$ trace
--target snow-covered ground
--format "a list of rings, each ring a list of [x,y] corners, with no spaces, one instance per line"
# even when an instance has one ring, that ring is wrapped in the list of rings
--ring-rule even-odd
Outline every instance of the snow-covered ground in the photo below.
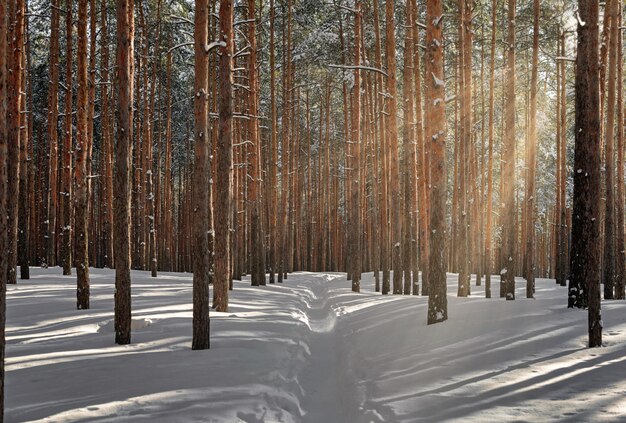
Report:
[[[236,282],[229,313],[212,313],[211,350],[191,351],[191,274],[162,274],[154,280],[145,272],[133,272],[133,321],[132,346],[116,346],[113,342],[113,271],[92,269],[92,310],[75,311],[75,278],[60,276],[60,269],[32,269],[32,279],[9,287],[7,329],[6,421],[107,422],[134,421],[165,422],[301,422],[338,423],[471,420],[476,421],[626,421],[626,302],[603,302],[604,348],[586,349],[586,311],[566,309],[566,290],[549,280],[537,280],[536,300],[526,300],[523,280],[519,280],[516,302],[484,298],[483,288],[472,286],[472,298],[456,298],[456,276],[449,277],[449,321],[432,326],[425,325],[427,298],[410,296],[383,296],[373,292],[372,274],[364,274],[363,294],[353,294],[344,274],[296,273],[283,283],[253,289],[247,280]],[[498,293],[498,280],[494,278],[494,293]]]

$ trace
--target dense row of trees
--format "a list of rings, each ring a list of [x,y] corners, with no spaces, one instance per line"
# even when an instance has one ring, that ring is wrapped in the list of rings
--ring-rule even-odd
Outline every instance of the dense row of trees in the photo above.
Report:
[[[606,299],[623,299],[626,274],[624,238],[624,153],[621,0],[608,0],[600,16],[597,3],[581,0],[579,9],[564,1],[460,0],[455,4],[432,0],[329,2],[318,0],[220,1],[106,0],[9,0],[0,4],[0,247],[1,307],[7,285],[29,277],[29,266],[61,266],[67,276],[77,269],[77,309],[89,309],[89,267],[115,267],[115,340],[121,344],[130,343],[131,291],[130,269],[194,272],[193,349],[209,348],[209,284],[213,283],[213,308],[226,312],[232,281],[250,273],[253,286],[284,281],[293,270],[346,271],[358,293],[362,272],[374,272],[376,292],[429,296],[428,323],[447,320],[446,271],[458,272],[458,296],[470,296],[472,284],[484,284],[490,298],[492,274],[501,274],[499,297],[515,300],[515,276],[526,277],[526,298],[534,297],[534,277],[551,277],[564,286],[569,277],[569,306],[593,308],[590,345],[600,345],[599,268]],[[576,22],[566,17],[578,15],[578,38],[573,31]]]

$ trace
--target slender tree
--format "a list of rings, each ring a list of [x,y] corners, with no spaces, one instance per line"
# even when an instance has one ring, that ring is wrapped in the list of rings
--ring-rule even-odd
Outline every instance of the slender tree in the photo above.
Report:
[[[560,204],[559,208],[560,212],[559,223],[559,242],[561,247],[559,249],[559,259],[560,277],[558,281],[561,287],[566,285],[569,249],[568,246],[568,241],[567,194],[566,186],[567,182],[567,171],[566,164],[567,158],[566,147],[567,141],[566,132],[567,118],[566,99],[566,60],[560,60],[561,76],[560,107],[559,105],[560,119],[560,142],[559,146],[560,150],[560,168],[559,175],[560,179],[559,186],[560,191],[559,198]],[[561,56],[565,57],[565,46],[566,42],[565,35],[565,31],[561,31]]]
[[[74,150],[75,156],[75,185],[76,189],[74,198],[75,204],[75,240],[77,283],[77,309],[89,309],[89,266],[88,243],[88,203],[89,195],[87,173],[87,164],[89,152],[88,110],[89,106],[87,56],[87,44],[88,0],[79,0],[78,7],[78,35],[77,56],[78,60],[77,67],[78,71],[77,80],[77,128],[76,145]]]
[[[399,170],[397,115],[397,97],[396,60],[395,52],[396,48],[395,35],[394,0],[386,0],[386,38],[387,90],[389,95],[388,122],[386,126],[389,138],[389,159],[390,167],[389,171],[391,198],[390,204],[391,222],[392,261],[393,277],[393,294],[402,294],[401,233],[401,198]]]
[[[250,88],[248,95],[249,119],[248,128],[249,138],[252,143],[252,154],[250,154],[250,170],[251,178],[248,187],[249,204],[251,208],[251,224],[250,228],[252,244],[251,255],[251,281],[254,286],[265,285],[265,248],[262,212],[261,182],[262,178],[261,171],[261,138],[259,130],[258,107],[260,86],[257,75],[256,15],[255,0],[248,0],[248,41],[250,45],[250,54],[248,58],[248,81]]]
[[[219,100],[218,111],[219,116],[216,170],[215,259],[214,307],[217,311],[224,312],[228,311],[228,293],[231,277],[231,262],[230,257],[232,208],[233,204],[233,101],[232,78],[233,34],[233,5],[232,0],[220,0],[219,19],[219,39],[221,43],[218,49]]]
[[[503,237],[502,246],[503,260],[501,273],[502,283],[504,287],[504,294],[508,300],[515,300],[515,246],[516,240],[515,217],[516,213],[515,202],[515,127],[516,120],[515,113],[516,96],[515,91],[515,34],[516,0],[508,0],[507,22],[508,20],[506,74],[505,91],[506,99],[504,115],[505,121],[505,135],[502,148],[503,165],[502,174],[504,184],[502,188],[503,208],[502,227]]]
[[[7,204],[7,181],[8,177],[7,168],[8,147],[7,124],[7,110],[8,106],[7,95],[8,70],[7,65],[7,28],[8,24],[7,15],[7,2],[2,1],[0,5],[0,251],[7,251],[8,245]],[[4,421],[4,410],[5,350],[6,297],[8,258],[6,254],[0,254],[0,421]]]
[[[8,36],[7,47],[8,51],[7,64],[8,70],[7,87],[13,87],[7,91],[7,133],[8,141],[7,170],[8,174],[7,189],[8,228],[9,232],[8,245],[8,278],[7,283],[16,284],[17,252],[18,204],[17,199],[19,195],[19,180],[21,109],[22,89],[14,89],[22,86],[22,61],[24,34],[24,0],[13,0],[8,3]]]
[[[469,228],[471,224],[470,209],[472,202],[471,194],[473,183],[470,177],[471,171],[470,167],[473,155],[472,136],[473,132],[472,93],[472,42],[473,38],[472,21],[473,6],[471,0],[459,0],[460,25],[459,34],[460,65],[459,69],[460,113],[459,164],[459,183],[460,204],[458,212],[458,230],[459,234],[457,254],[460,261],[459,266],[458,296],[466,297],[470,294],[471,248],[471,242],[468,238],[471,232]]]
[[[209,286],[212,270],[210,266],[209,236],[212,236],[212,230],[209,226],[209,218],[211,204],[209,179],[211,174],[210,159],[208,113],[208,73],[209,61],[208,30],[209,4],[208,0],[196,0],[195,5],[194,35],[195,67],[195,90],[194,103],[195,125],[195,145],[193,210],[193,332],[192,349],[209,349]]]
[[[113,246],[113,142],[112,125],[109,106],[110,102],[109,96],[112,91],[110,88],[109,58],[110,60],[107,13],[107,0],[101,0],[100,19],[101,17],[101,29],[100,33],[101,41],[101,63],[102,73],[101,77],[104,83],[101,86],[102,143],[101,162],[101,172],[103,172],[104,178],[100,187],[102,194],[102,198],[101,210],[103,223],[101,228],[102,252],[104,256],[103,265],[112,268],[114,263]]]
[[[277,265],[277,223],[278,211],[277,206],[278,198],[277,194],[278,190],[277,181],[278,145],[277,137],[278,133],[277,122],[276,83],[275,40],[275,7],[274,0],[270,0],[270,39],[269,43],[270,53],[269,61],[270,71],[270,115],[271,119],[270,136],[270,152],[271,158],[268,182],[270,195],[268,199],[269,237],[269,282],[274,284]]]
[[[617,128],[617,183],[616,206],[617,223],[616,246],[616,269],[615,292],[615,299],[626,299],[626,294],[625,290],[626,282],[626,250],[624,225],[625,201],[624,150],[624,126],[618,123]],[[617,56],[620,60],[618,60],[617,81],[617,122],[624,122],[623,103],[623,61],[621,61],[623,50],[623,41],[622,36],[618,37]],[[619,26],[622,27],[622,15],[620,12],[619,17]],[[619,10],[621,10],[621,0],[619,0],[620,6]]]
[[[134,68],[133,64],[134,38],[134,0],[116,0],[117,32],[116,70],[117,104],[116,116],[117,126],[114,173],[114,240],[115,274],[115,342],[119,344],[129,344],[131,340],[131,290],[130,267],[130,164],[132,143],[133,119],[133,88]]]
[[[71,235],[72,209],[72,157],[73,135],[73,32],[73,17],[72,19],[73,0],[66,0],[65,6],[66,22],[66,43],[65,82],[66,86],[65,99],[65,107],[63,145],[61,155],[62,170],[61,193],[62,198],[61,213],[62,236],[61,261],[63,268],[63,275],[71,275],[72,263],[72,239]]]
[[[362,5],[360,0],[356,0],[355,6],[354,23],[354,55],[355,61],[354,65],[357,67],[354,71],[354,84],[352,90],[352,117],[351,134],[352,144],[350,165],[351,169],[350,174],[352,179],[351,186],[351,230],[350,248],[351,252],[350,263],[351,284],[353,292],[360,292],[361,262],[362,255],[361,246],[361,186],[360,182],[361,176],[361,108],[361,72],[358,68],[361,64],[361,42],[362,20]],[[397,269],[399,273],[401,269]]]
[[[619,28],[618,29],[619,4],[618,0],[608,0],[607,5],[607,11],[610,15],[611,26],[609,34],[608,61],[608,77],[607,102],[604,151],[605,155],[605,187],[606,191],[605,206],[603,275],[604,299],[613,299],[616,274],[615,270],[616,250],[616,231],[615,224],[616,216],[615,211],[616,207],[615,196],[615,120],[617,85],[617,62],[622,60],[617,48]]]
[[[32,171],[29,167],[31,144],[30,139],[32,132],[32,119],[28,116],[26,96],[29,90],[31,77],[30,66],[30,46],[28,30],[28,22],[29,18],[28,11],[24,2],[23,16],[23,52],[20,56],[21,88],[19,115],[19,180],[18,184],[19,188],[17,214],[17,259],[16,263],[20,268],[20,279],[25,280],[30,279],[30,266],[29,217],[31,213],[29,205],[29,198],[32,192],[29,181]]]
[[[492,22],[491,33],[490,56],[489,100],[489,108],[488,117],[489,121],[488,138],[487,189],[486,233],[485,234],[485,294],[486,298],[491,298],[492,248],[493,194],[493,148],[495,140],[495,115],[494,111],[495,107],[495,58],[496,36],[497,0],[492,0]]]
[[[45,257],[42,257],[42,266],[47,268],[47,265],[56,265],[56,239],[57,217],[58,191],[58,117],[59,55],[60,51],[59,42],[59,23],[60,19],[59,8],[60,0],[52,0],[51,7],[51,25],[49,65],[50,81],[48,93],[48,123],[49,161],[49,171],[47,199],[47,209],[46,230],[44,238],[44,249]]]
[[[407,28],[404,41],[405,47],[403,81],[403,98],[404,102],[403,113],[404,120],[403,131],[403,209],[404,215],[402,245],[402,265],[404,281],[403,288],[403,294],[407,295],[411,294],[413,262],[416,258],[413,245],[414,233],[414,220],[415,199],[416,159],[414,138],[415,134],[413,86],[413,50],[411,46],[413,39],[413,22],[414,14],[412,10],[414,6],[411,1],[407,1],[406,10],[406,20]]]
[[[421,268],[422,284],[422,295],[428,295],[429,267],[429,239],[430,235],[429,226],[429,180],[430,176],[429,165],[429,155],[427,151],[428,145],[425,139],[424,132],[425,123],[423,119],[422,98],[422,83],[420,59],[421,50],[419,40],[419,31],[417,25],[419,14],[416,0],[409,0],[412,5],[413,18],[412,23],[413,34],[412,38],[414,59],[413,63],[415,107],[415,134],[418,166],[417,170],[418,174],[418,186],[417,190],[418,200],[418,211],[419,215],[417,224],[419,228],[418,238],[419,244],[419,267]],[[416,290],[416,285],[414,285],[413,295],[419,295],[419,290]],[[414,275],[414,280],[418,276]]]
[[[441,0],[427,0],[426,21],[426,35],[425,72],[427,76],[426,105],[426,119],[428,123],[426,135],[429,144],[432,163],[431,171],[430,254],[429,267],[430,271],[428,313],[428,324],[433,324],[447,320],[447,289],[446,272],[447,268],[446,251],[446,172],[445,147],[446,128],[445,115],[445,91],[443,59],[443,9]]]
[[[569,307],[589,307],[588,313],[589,347],[599,347],[602,343],[602,325],[600,313],[600,224],[597,218],[600,211],[601,173],[599,93],[598,34],[598,2],[593,0],[578,0],[578,45],[575,88],[576,129],[575,134],[575,161],[573,209],[571,268],[568,303]]]
[[[533,298],[535,289],[535,194],[535,185],[537,138],[537,96],[538,74],[539,27],[540,4],[539,0],[533,0],[533,12],[534,16],[533,31],[533,49],[530,100],[529,135],[528,135],[527,158],[526,205],[527,209],[526,228],[526,245],[525,258],[526,294],[527,298]]]

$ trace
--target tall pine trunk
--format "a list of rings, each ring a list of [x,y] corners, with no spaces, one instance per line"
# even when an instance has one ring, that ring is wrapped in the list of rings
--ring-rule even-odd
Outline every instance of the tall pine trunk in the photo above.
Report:
[[[506,101],[504,113],[505,123],[505,133],[502,148],[503,166],[502,173],[504,184],[502,188],[502,201],[503,207],[502,228],[503,242],[502,240],[503,256],[502,268],[500,272],[506,300],[515,300],[515,245],[516,241],[515,218],[516,214],[515,201],[515,127],[516,120],[515,113],[516,96],[515,91],[515,32],[516,0],[508,0],[508,17],[507,50],[505,91]]]
[[[77,91],[77,127],[76,146],[74,151],[75,157],[75,240],[77,283],[77,309],[89,309],[89,297],[90,293],[89,284],[88,229],[89,225],[88,216],[88,204],[89,194],[87,174],[87,164],[89,149],[88,115],[89,111],[87,53],[87,18],[88,0],[79,0],[78,9],[78,37],[77,56],[78,60],[77,67],[78,72],[77,79],[78,84]]]
[[[8,244],[8,263],[7,274],[8,278],[7,283],[15,285],[17,276],[17,240],[18,218],[18,205],[19,187],[20,140],[21,114],[22,61],[24,30],[24,0],[16,0],[8,2],[8,52],[7,63],[8,69],[7,84],[9,88],[7,94],[8,107],[7,112],[7,133],[8,141],[7,164],[8,179],[7,197],[8,229],[9,233]]]
[[[397,115],[397,100],[396,59],[395,54],[396,50],[395,33],[394,6],[395,0],[386,0],[386,36],[387,84],[387,91],[389,95],[389,103],[387,124],[390,172],[390,198],[389,211],[391,215],[391,231],[393,283],[393,294],[402,294],[401,233],[401,197],[399,170]]]
[[[133,123],[134,33],[134,0],[117,0],[116,6],[117,18],[117,50],[116,54],[117,74],[116,86],[117,90],[117,108],[116,112],[117,128],[117,143],[115,152],[114,187],[113,205],[114,209],[114,246],[115,268],[115,343],[120,344],[129,344],[131,340],[131,297],[130,260],[130,164],[131,156]]]
[[[216,164],[217,168],[216,175],[215,253],[214,308],[218,311],[225,313],[228,309],[228,293],[231,277],[231,271],[230,248],[233,199],[233,101],[232,76],[233,36],[233,5],[232,0],[220,0],[219,19],[220,30],[218,40],[222,43],[218,49],[219,59],[218,63],[219,89],[218,112],[219,116],[218,129],[219,133],[218,140]]]
[[[441,0],[427,0],[426,23],[427,21],[425,63],[427,76],[426,117],[428,124],[426,136],[429,143],[432,163],[431,171],[430,254],[429,267],[430,271],[428,313],[427,324],[433,324],[447,320],[447,287],[446,272],[447,268],[446,251],[446,239],[447,235],[446,224],[446,158],[445,139],[446,135],[444,67],[443,52],[443,9]]]
[[[530,99],[529,136],[528,135],[527,158],[526,205],[527,209],[526,230],[526,248],[525,255],[526,263],[524,267],[526,274],[526,298],[533,298],[535,289],[535,263],[534,259],[535,251],[535,185],[537,138],[537,96],[538,74],[539,27],[540,4],[538,0],[533,0],[533,11],[534,15],[533,34],[533,49]]]
[[[351,190],[351,207],[350,226],[351,230],[350,249],[350,267],[349,272],[353,278],[351,284],[353,292],[360,292],[361,262],[362,255],[361,244],[361,188],[360,184],[361,174],[361,98],[361,71],[358,69],[354,69],[354,79],[352,103],[352,123],[351,128],[352,150],[352,156],[350,162]],[[360,0],[357,0],[355,4],[354,31],[354,55],[355,61],[354,65],[359,67],[361,60],[362,5]]]
[[[194,25],[195,77],[194,112],[195,120],[195,160],[193,192],[193,292],[193,332],[192,349],[209,349],[209,284],[212,272],[210,265],[209,237],[213,236],[209,216],[211,212],[210,184],[209,180],[211,175],[210,158],[210,147],[208,117],[208,82],[209,52],[207,47],[209,7],[208,0],[196,0]]]
[[[62,226],[61,264],[63,268],[63,275],[71,275],[72,263],[72,239],[71,235],[72,219],[72,159],[73,137],[73,101],[72,97],[73,87],[73,76],[74,74],[72,65],[73,47],[73,20],[72,16],[73,0],[67,0],[65,5],[66,21],[66,44],[65,83],[66,87],[65,98],[65,109],[64,124],[63,145],[61,153],[62,172],[61,191],[62,203],[61,207],[62,213],[62,217],[60,223]]]
[[[611,26],[609,36],[608,59],[608,78],[606,124],[604,133],[605,139],[604,159],[606,196],[605,201],[604,240],[603,279],[605,299],[614,299],[614,286],[616,277],[615,266],[616,245],[615,210],[615,152],[614,148],[615,142],[615,120],[616,98],[617,61],[622,59],[618,55],[617,43],[619,30],[618,26],[619,4],[618,0],[610,0],[607,4],[607,11],[610,15]],[[618,123],[622,125],[623,121]]]
[[[48,94],[48,117],[49,167],[48,189],[47,196],[47,219],[46,231],[44,237],[44,249],[45,257],[42,257],[42,266],[44,267],[56,265],[56,242],[58,191],[58,104],[59,70],[58,66],[60,49],[59,44],[59,6],[60,0],[52,0],[51,7],[51,23],[49,69],[50,79]]]
[[[8,14],[6,2],[2,1],[0,5],[0,251],[6,251],[8,247],[7,202],[8,198],[7,181],[9,176],[7,172],[8,152],[7,121],[7,91],[8,76],[7,55],[8,51],[7,44],[7,38]],[[5,373],[5,343],[6,299],[8,258],[6,254],[0,254],[0,421],[4,420],[4,407],[5,391],[4,387]]]
[[[600,211],[601,173],[599,92],[598,37],[598,2],[594,0],[579,0],[578,46],[575,89],[576,102],[575,141],[575,169],[581,169],[574,172],[574,183],[572,237],[571,271],[568,307],[589,307],[588,313],[589,347],[597,347],[602,345],[602,326],[600,313],[600,222],[597,218]]]
[[[250,234],[252,242],[251,257],[251,281],[253,286],[265,285],[265,246],[262,214],[261,163],[261,137],[259,129],[258,108],[260,85],[257,75],[257,53],[255,0],[248,0],[248,40],[250,44],[250,54],[248,58],[248,81],[250,88],[248,95],[249,118],[248,127],[248,135],[251,142],[252,154],[250,154],[250,178],[248,188],[248,203],[251,207],[251,219]]]

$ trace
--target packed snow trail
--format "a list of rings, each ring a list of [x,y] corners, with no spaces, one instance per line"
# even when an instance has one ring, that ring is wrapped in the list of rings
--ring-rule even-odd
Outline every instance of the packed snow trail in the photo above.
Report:
[[[311,330],[309,341],[310,354],[308,362],[302,370],[299,377],[301,381],[304,393],[302,406],[305,411],[302,421],[313,423],[324,421],[328,416],[328,410],[334,410],[334,418],[338,421],[350,421],[356,414],[356,407],[354,407],[352,391],[354,387],[346,377],[347,366],[343,332],[336,328],[337,318],[335,307],[330,304],[329,297],[330,290],[329,282],[339,279],[343,275],[316,275],[310,284],[305,285],[301,283],[295,286],[307,293],[307,313],[308,323]]]
[[[283,283],[251,288],[249,279],[235,283],[228,313],[211,313],[211,350],[191,352],[191,274],[168,273],[152,279],[147,272],[133,272],[133,344],[119,347],[113,343],[113,304],[114,276],[111,270],[91,269],[91,310],[75,310],[75,277],[60,276],[60,269],[33,269],[32,279],[7,288],[6,422],[150,421],[155,422],[313,422],[330,423],[474,421],[626,421],[626,302],[618,301],[603,302],[604,348],[586,349],[586,312],[565,308],[565,289],[548,280],[537,280],[536,300],[523,300],[525,284],[519,279],[517,300],[485,299],[483,287],[473,287],[471,298],[456,298],[456,275],[449,275],[449,322],[426,326],[426,297],[382,295],[373,291],[373,274],[363,274],[362,293],[354,294],[344,274],[295,273]]]

